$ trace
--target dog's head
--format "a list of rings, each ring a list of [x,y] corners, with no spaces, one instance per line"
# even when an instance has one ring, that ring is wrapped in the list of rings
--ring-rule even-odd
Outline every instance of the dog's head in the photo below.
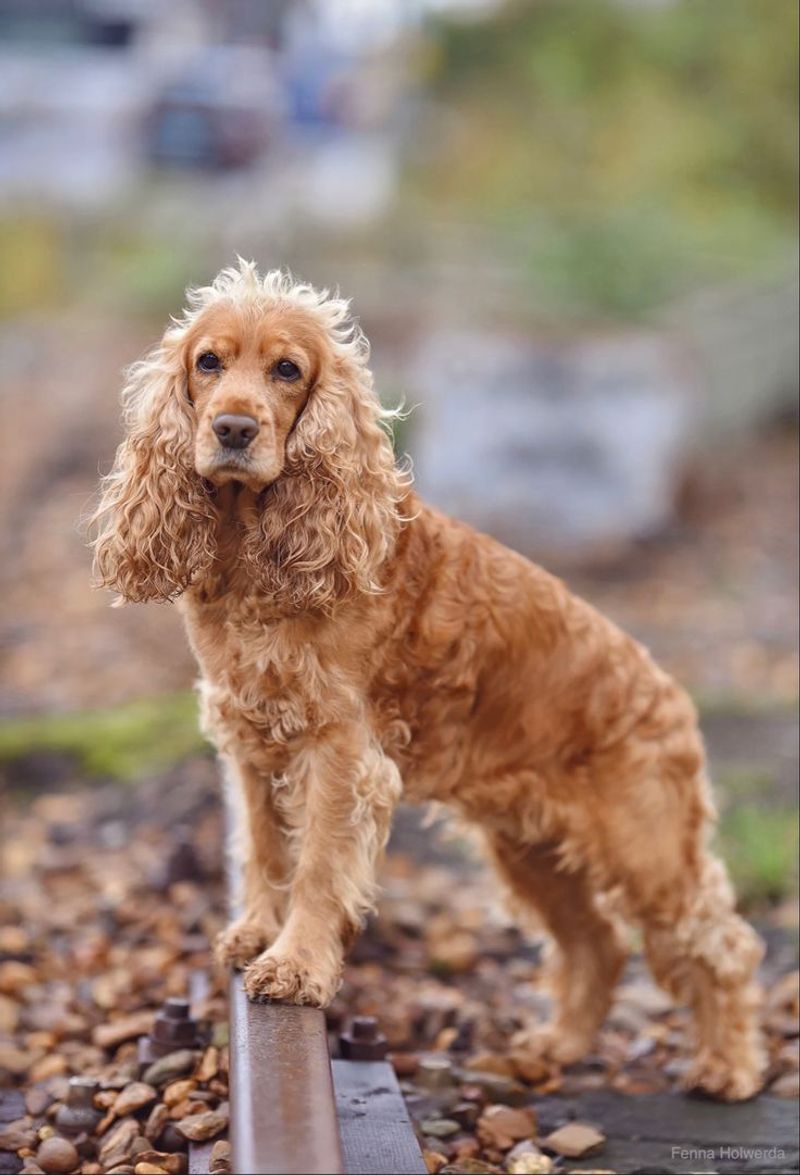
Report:
[[[96,515],[95,566],[98,581],[130,600],[173,599],[208,571],[218,557],[225,526],[235,526],[220,507],[220,491],[232,482],[245,487],[253,500],[246,527],[237,519],[236,556],[257,584],[294,609],[325,608],[352,591],[375,590],[377,570],[394,542],[403,485],[382,420],[387,416],[373,391],[364,338],[349,318],[347,304],[273,271],[261,279],[252,265],[242,262],[237,269],[223,271],[210,287],[189,292],[189,307],[146,358],[131,368],[123,397],[127,435],[118,451],[114,468],[104,481]]]

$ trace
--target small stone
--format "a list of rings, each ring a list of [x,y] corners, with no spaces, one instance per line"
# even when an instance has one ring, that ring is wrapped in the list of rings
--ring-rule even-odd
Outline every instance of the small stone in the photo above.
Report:
[[[38,1139],[37,1132],[29,1118],[24,1118],[9,1123],[0,1129],[0,1150],[18,1151],[27,1147],[35,1147]]]
[[[478,1105],[474,1102],[464,1100],[457,1103],[451,1108],[448,1111],[449,1116],[460,1124],[463,1129],[468,1130],[473,1130],[475,1126],[480,1113]]]
[[[209,1171],[210,1175],[229,1175],[231,1168],[231,1144],[226,1140],[217,1140],[213,1145],[209,1161]]]
[[[168,1108],[162,1103],[157,1103],[152,1109],[147,1119],[144,1129],[144,1135],[151,1143],[155,1143],[168,1121]]]
[[[440,1175],[495,1175],[499,1168],[491,1164],[484,1161],[472,1158],[460,1159],[456,1164],[449,1164],[441,1169]]]
[[[197,1081],[201,1083],[206,1083],[213,1079],[219,1071],[219,1050],[212,1045],[206,1049],[194,1076]]]
[[[518,1106],[525,1103],[530,1097],[529,1091],[519,1082],[514,1079],[495,1074],[470,1070],[463,1073],[464,1078],[470,1085],[478,1088],[486,1100],[499,1103]]]
[[[555,1071],[555,1067],[542,1058],[525,1051],[513,1052],[510,1058],[513,1067],[514,1075],[527,1084],[536,1086],[550,1079]]]
[[[397,1076],[401,1078],[409,1078],[414,1077],[419,1067],[419,1059],[417,1055],[412,1053],[391,1053],[387,1058],[392,1065]]]
[[[170,1109],[175,1107],[189,1096],[196,1087],[194,1079],[190,1078],[186,1078],[171,1083],[164,1088],[162,1095],[163,1103]]]
[[[77,1149],[71,1142],[65,1139],[54,1136],[43,1140],[36,1153],[36,1162],[47,1175],[68,1175],[78,1166],[80,1159]]]
[[[106,1049],[114,1048],[127,1041],[135,1039],[149,1032],[153,1022],[154,1016],[151,1011],[137,1013],[106,1024],[99,1025],[92,1031],[92,1043],[101,1048]]]
[[[429,1175],[437,1175],[447,1165],[448,1161],[446,1156],[438,1152],[427,1149],[423,1149],[422,1154]]]
[[[461,1128],[460,1124],[455,1120],[446,1118],[440,1118],[436,1119],[426,1119],[420,1123],[420,1129],[426,1135],[438,1138],[446,1138],[458,1133]]]
[[[509,1150],[515,1142],[529,1138],[536,1133],[536,1118],[532,1111],[503,1105],[493,1105],[488,1107],[478,1120],[477,1129],[478,1136],[483,1145],[501,1150]]]
[[[26,988],[37,983],[39,976],[35,968],[28,964],[14,960],[9,960],[0,964],[0,993],[11,996],[21,992]]]
[[[515,1077],[514,1064],[510,1057],[502,1054],[484,1053],[470,1058],[465,1064],[466,1069],[508,1077]]]
[[[229,1117],[217,1110],[188,1116],[177,1123],[178,1130],[188,1139],[195,1142],[206,1141],[214,1137],[227,1127]]]
[[[172,1153],[185,1152],[188,1148],[188,1140],[176,1127],[172,1122],[169,1122],[158,1137],[156,1141],[156,1144],[160,1150]]]
[[[195,1067],[197,1055],[195,1051],[183,1049],[168,1054],[154,1061],[145,1071],[142,1078],[145,1083],[156,1087],[160,1087],[185,1075]]]
[[[453,1085],[455,1081],[452,1063],[446,1057],[429,1056],[419,1059],[415,1083],[428,1089],[441,1089]]]
[[[150,1162],[140,1161],[135,1164],[134,1171],[135,1175],[167,1175],[165,1168]]]
[[[47,1109],[52,1103],[54,1099],[51,1093],[45,1088],[41,1086],[33,1086],[26,1091],[25,1096],[25,1102],[27,1113],[34,1117],[38,1117],[44,1114]]]
[[[553,1160],[548,1156],[544,1154],[531,1141],[523,1141],[513,1148],[506,1158],[506,1169],[510,1175],[550,1175],[554,1169]]]
[[[606,1137],[592,1125],[576,1122],[571,1122],[553,1132],[542,1140],[542,1145],[565,1157],[578,1159],[586,1155],[595,1153],[600,1150],[606,1141]]]
[[[126,1086],[117,1096],[113,1105],[113,1110],[117,1117],[122,1117],[134,1113],[151,1104],[157,1097],[157,1092],[154,1087],[143,1082],[135,1082]]]
[[[777,1097],[789,1099],[797,1099],[800,1095],[800,1074],[794,1072],[784,1074],[772,1083],[769,1090],[770,1094]]]
[[[44,1082],[51,1078],[67,1073],[69,1068],[65,1057],[55,1053],[44,1057],[34,1063],[29,1070],[28,1079],[31,1083]]]
[[[139,1135],[139,1123],[132,1118],[122,1119],[110,1132],[100,1148],[98,1156],[100,1162],[106,1167],[112,1160],[118,1163],[122,1162],[129,1157],[133,1140]]]

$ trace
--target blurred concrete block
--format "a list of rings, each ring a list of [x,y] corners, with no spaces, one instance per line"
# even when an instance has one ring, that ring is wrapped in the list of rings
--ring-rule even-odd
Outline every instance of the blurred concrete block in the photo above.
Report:
[[[662,317],[670,330],[680,336],[702,376],[705,392],[697,418],[702,438],[711,443],[730,440],[776,418],[797,415],[800,374],[800,335],[798,312],[800,289],[797,263],[794,259],[785,271],[769,281],[742,283],[702,291],[671,307]]]
[[[411,448],[419,490],[431,503],[525,550],[544,548],[579,555],[614,546],[662,526],[672,514],[677,477],[690,432],[696,390],[670,342],[656,335],[640,333],[560,339],[528,339],[488,334],[445,332],[430,337],[419,352],[412,378],[413,394],[420,403],[412,418]]]

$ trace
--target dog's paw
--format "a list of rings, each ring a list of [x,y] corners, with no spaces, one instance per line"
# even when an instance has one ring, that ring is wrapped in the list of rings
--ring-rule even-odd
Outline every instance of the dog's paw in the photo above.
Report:
[[[240,919],[230,925],[217,936],[214,948],[215,959],[221,966],[242,969],[262,952],[272,939],[268,929],[260,924]]]
[[[270,951],[266,951],[246,967],[244,981],[245,991],[250,998],[257,1001],[268,1000],[279,1000],[291,1003],[324,1007],[330,1004],[340,985],[340,974],[328,975],[310,961],[299,956]]]
[[[735,1102],[747,1100],[753,1097],[761,1090],[763,1083],[760,1066],[755,1064],[735,1066],[718,1056],[705,1052],[696,1058],[682,1080],[682,1087],[688,1092],[701,1093],[720,1101]]]

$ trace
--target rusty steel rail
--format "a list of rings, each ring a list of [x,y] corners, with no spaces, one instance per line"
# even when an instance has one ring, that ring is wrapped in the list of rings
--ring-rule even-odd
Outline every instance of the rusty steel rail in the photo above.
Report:
[[[344,1171],[324,1014],[316,1008],[250,1002],[244,991],[240,975],[231,978],[230,993],[230,1085],[231,1107],[230,1130],[233,1170],[251,1175],[343,1175]]]
[[[393,1068],[385,1059],[386,1040],[363,1020],[354,1020],[351,1032],[342,1035],[342,1051],[348,1058],[331,1063],[325,1015],[321,1009],[277,1003],[254,1003],[247,998],[240,973],[231,975],[229,994],[229,1032],[230,1132],[232,1171],[242,1175],[428,1175]],[[229,861],[229,894],[239,893],[236,864]],[[191,1172],[207,1164],[208,1154],[199,1150],[191,1156]]]

